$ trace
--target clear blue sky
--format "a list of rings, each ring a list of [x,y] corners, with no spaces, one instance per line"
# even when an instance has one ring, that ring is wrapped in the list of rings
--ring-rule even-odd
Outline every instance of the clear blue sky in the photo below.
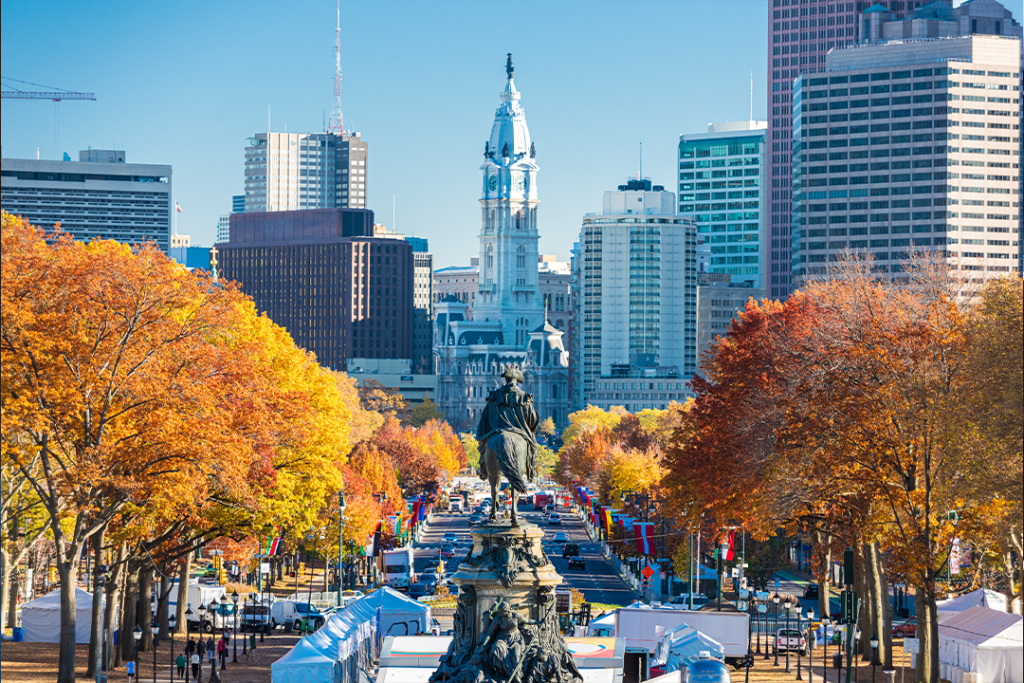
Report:
[[[436,267],[465,263],[478,252],[480,165],[504,78],[505,53],[513,52],[516,80],[538,152],[541,250],[567,261],[584,213],[600,210],[602,194],[637,173],[639,145],[643,142],[643,173],[672,191],[678,134],[705,131],[707,122],[748,119],[751,70],[754,78],[754,117],[764,119],[768,6],[766,0],[586,1],[558,0],[342,1],[342,104],[347,128],[354,126],[369,143],[369,205],[380,223],[392,224],[392,193],[397,197],[397,230],[429,238]],[[229,212],[232,194],[242,194],[244,139],[266,129],[269,104],[273,131],[320,131],[332,107],[334,0],[65,2],[5,0],[0,7],[2,76],[97,94],[97,101],[60,103],[59,150],[54,148],[54,103],[6,100],[1,107],[3,157],[53,159],[56,151],[73,157],[85,147],[126,149],[129,162],[173,164],[174,194],[183,208],[178,232],[193,235],[193,243],[211,245],[218,215]]]

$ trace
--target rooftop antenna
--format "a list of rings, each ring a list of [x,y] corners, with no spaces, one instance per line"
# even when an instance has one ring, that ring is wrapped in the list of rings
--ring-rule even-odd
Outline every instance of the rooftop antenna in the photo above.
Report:
[[[639,159],[638,180],[642,180],[642,141],[640,141],[640,152]]]
[[[750,75],[750,121],[753,121],[753,115],[752,111],[753,105],[753,76],[751,70]]]
[[[335,45],[335,76],[334,91],[335,99],[333,112],[328,127],[328,132],[340,135],[344,133],[340,91],[341,84],[340,41],[340,0],[336,0],[336,13],[337,19]]]

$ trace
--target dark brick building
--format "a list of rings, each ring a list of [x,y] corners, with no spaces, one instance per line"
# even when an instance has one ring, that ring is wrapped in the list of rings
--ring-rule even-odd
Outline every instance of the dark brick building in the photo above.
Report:
[[[257,308],[289,331],[298,345],[314,353],[322,365],[344,371],[349,358],[411,359],[413,355],[413,247],[405,240],[373,238],[373,211],[350,209],[317,209],[313,210],[231,214],[229,242],[219,246],[222,277],[239,282],[242,291],[253,297]]]

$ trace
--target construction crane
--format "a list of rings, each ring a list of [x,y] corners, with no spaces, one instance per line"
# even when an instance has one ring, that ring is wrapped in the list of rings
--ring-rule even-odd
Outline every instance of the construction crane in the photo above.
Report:
[[[86,93],[66,90],[6,77],[2,77],[2,85],[3,89],[0,93],[0,97],[4,100],[48,100],[54,102],[54,153],[56,159],[59,152],[59,103],[63,100],[79,100],[96,101],[95,93]],[[49,89],[45,91],[37,90],[27,91],[10,83],[17,83],[22,85]]]
[[[71,91],[11,78],[3,77],[2,84],[5,89],[0,92],[1,99],[23,99],[46,100],[57,102],[64,100],[96,100],[96,94]],[[25,85],[49,89],[45,91],[26,91],[8,83],[13,82]]]

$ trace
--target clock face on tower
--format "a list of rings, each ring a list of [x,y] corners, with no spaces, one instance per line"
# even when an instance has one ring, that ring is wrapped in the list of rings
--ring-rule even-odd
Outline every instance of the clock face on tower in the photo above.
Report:
[[[518,191],[523,191],[525,187],[524,175],[520,173],[513,174],[512,183],[513,190]]]
[[[528,173],[523,175],[523,191],[529,191],[530,183],[530,177]]]
[[[493,174],[488,176],[487,183],[487,187],[489,191],[495,191],[497,187],[497,176]]]

